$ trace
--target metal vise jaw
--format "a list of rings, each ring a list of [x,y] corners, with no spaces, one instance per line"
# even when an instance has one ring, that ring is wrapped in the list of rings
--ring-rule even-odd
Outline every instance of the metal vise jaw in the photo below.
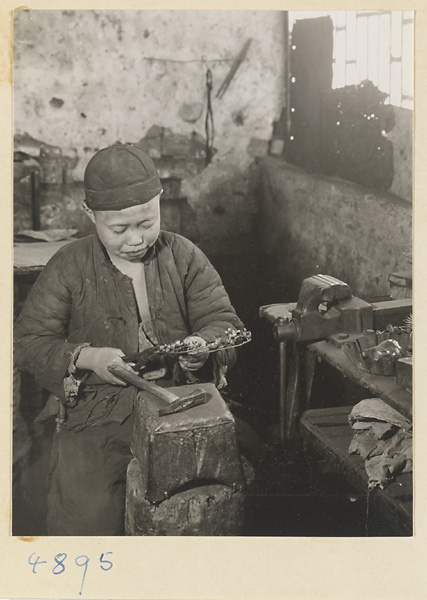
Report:
[[[293,305],[293,309],[289,311],[289,315],[276,320],[274,330],[274,337],[279,342],[290,340],[301,341],[314,341],[324,339],[336,333],[358,333],[373,327],[373,310],[372,305],[352,295],[350,288],[347,284],[331,276],[318,274],[303,280],[297,303]]]

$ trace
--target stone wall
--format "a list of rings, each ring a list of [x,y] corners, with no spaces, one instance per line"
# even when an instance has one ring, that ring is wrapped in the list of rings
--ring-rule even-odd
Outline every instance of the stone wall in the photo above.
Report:
[[[206,67],[211,67],[215,94],[247,38],[253,39],[249,52],[223,97],[213,100],[215,128],[215,144],[219,158],[247,164],[250,137],[269,139],[272,119],[279,117],[284,97],[284,13],[271,11],[187,11],[17,10],[14,21],[14,61],[15,129],[64,149],[76,148],[80,158],[74,175],[81,179],[85,165],[95,150],[116,141],[131,142],[139,140],[153,124],[170,128],[177,133],[190,134],[193,130],[204,134],[206,94]]]
[[[332,275],[348,283],[355,295],[363,297],[376,297],[386,295],[390,293],[389,276],[394,271],[408,271],[411,251],[411,204],[392,194],[376,192],[342,180],[309,173],[272,157],[260,160],[260,200],[259,233],[266,262],[270,264],[269,284],[272,290],[271,302],[295,301],[303,279],[317,273]]]

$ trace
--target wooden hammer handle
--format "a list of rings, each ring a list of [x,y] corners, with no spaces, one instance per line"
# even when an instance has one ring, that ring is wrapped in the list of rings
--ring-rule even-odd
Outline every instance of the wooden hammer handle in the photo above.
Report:
[[[151,382],[140,377],[137,373],[133,373],[117,365],[112,365],[107,368],[112,374],[138,388],[148,392],[160,399],[166,401],[169,405],[179,399],[180,397],[164,388],[161,387]]]

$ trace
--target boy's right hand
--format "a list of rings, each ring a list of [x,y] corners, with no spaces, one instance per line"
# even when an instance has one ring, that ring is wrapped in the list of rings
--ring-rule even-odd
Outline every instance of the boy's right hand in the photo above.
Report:
[[[113,365],[119,366],[128,371],[135,373],[131,366],[123,361],[122,358],[124,355],[123,351],[117,348],[106,347],[102,348],[87,346],[82,348],[75,364],[78,369],[93,371],[99,377],[108,384],[124,386],[128,385],[126,383],[111,373],[107,368]]]

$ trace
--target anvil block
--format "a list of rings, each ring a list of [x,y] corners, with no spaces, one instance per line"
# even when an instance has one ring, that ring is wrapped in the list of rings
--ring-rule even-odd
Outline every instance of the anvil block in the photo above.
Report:
[[[138,395],[135,412],[135,420],[132,450],[139,463],[144,489],[144,498],[153,503],[158,503],[176,493],[199,485],[222,484],[233,490],[242,490],[244,483],[244,476],[236,439],[234,419],[221,395],[213,384],[197,384],[196,388],[201,388],[212,396],[206,404],[197,406],[180,413],[163,416],[158,416],[158,409],[164,406],[164,402],[143,392]],[[182,397],[194,391],[195,385],[168,388],[170,391]]]

